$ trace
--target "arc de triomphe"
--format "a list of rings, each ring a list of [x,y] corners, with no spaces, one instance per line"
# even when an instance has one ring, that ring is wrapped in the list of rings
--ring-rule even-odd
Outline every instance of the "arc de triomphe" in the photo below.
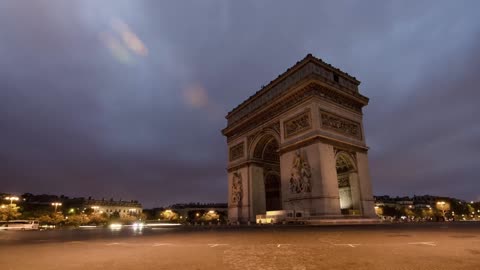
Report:
[[[355,78],[309,54],[234,109],[226,116],[228,123],[222,133],[227,137],[229,161],[228,165],[229,219],[233,222],[255,221],[256,215],[264,214],[268,211],[281,210],[295,211],[311,218],[363,217],[375,217],[366,146],[362,120],[362,108],[368,104],[369,99],[359,93],[358,87],[360,82]]]

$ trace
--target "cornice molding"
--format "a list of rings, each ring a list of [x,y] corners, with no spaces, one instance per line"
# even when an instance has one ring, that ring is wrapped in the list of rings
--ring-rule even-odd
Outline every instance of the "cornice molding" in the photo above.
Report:
[[[254,112],[243,120],[233,124],[228,125],[222,132],[227,138],[228,142],[249,131],[265,123],[278,116],[299,104],[311,98],[316,97],[339,106],[343,108],[358,114],[362,115],[362,107],[368,104],[368,99],[354,98],[339,91],[328,87],[315,80],[311,79],[303,83],[303,87],[301,86],[296,90],[279,98],[269,106],[267,106],[261,110]]]
[[[338,140],[333,138],[318,134],[313,135],[301,140],[287,143],[280,145],[279,150],[280,155],[286,152],[292,151],[302,147],[308,146],[319,142],[326,143],[339,148],[351,151],[368,153],[369,148],[366,146],[360,145]]]
[[[275,79],[265,86],[229,112],[226,117],[229,123],[229,124],[233,123],[242,118],[251,111],[257,109],[266,102],[264,99],[270,99],[279,95],[288,90],[293,85],[304,78],[310,75],[316,75],[320,76],[338,89],[348,92],[358,93],[358,85],[361,83],[356,78],[325,62],[321,59],[317,58],[310,54],[308,54],[305,58],[299,61],[293,66],[289,68]]]

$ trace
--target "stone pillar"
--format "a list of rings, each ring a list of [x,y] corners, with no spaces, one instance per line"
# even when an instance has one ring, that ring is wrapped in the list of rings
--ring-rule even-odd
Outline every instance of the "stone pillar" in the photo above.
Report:
[[[293,160],[295,155],[295,151],[285,152],[281,157],[281,173],[283,206],[285,210],[308,211],[311,216],[341,216],[338,184],[336,170],[336,164],[333,146],[321,143],[315,143],[300,149],[299,149],[308,162],[311,172],[311,192],[307,193],[294,194],[289,190],[292,165]]]
[[[235,224],[233,223],[239,222],[241,213],[240,212],[240,207],[229,206],[228,211],[228,218],[229,222]]]
[[[363,216],[368,217],[375,218],[376,216],[374,208],[374,201],[372,192],[371,181],[368,163],[368,158],[366,153],[358,152],[356,153],[358,170],[359,186],[361,202]]]
[[[349,174],[349,182],[351,190],[351,192],[352,206],[354,210],[358,210],[359,212],[355,211],[359,214],[362,214],[361,198],[358,173],[354,172],[353,172]]]
[[[249,178],[249,174],[248,167],[244,167],[237,170],[228,173],[229,188],[228,189],[229,193],[228,200],[228,212],[229,218],[228,216],[230,222],[244,222],[248,221],[250,204],[249,197],[249,189],[250,191],[249,182],[250,182]],[[241,199],[239,203],[234,203],[232,199],[233,195],[233,191],[232,187],[234,175],[234,172],[241,176]]]
[[[314,213],[315,209],[312,204],[315,199],[313,198],[315,191],[320,189],[318,183],[320,177],[318,167],[318,148],[314,145],[310,145],[306,147],[298,149],[303,162],[307,162],[310,169],[311,176],[310,181],[311,192],[299,192],[301,193],[292,192],[290,181],[292,177],[292,173],[294,172],[294,161],[297,156],[297,150],[290,151],[282,154],[280,158],[281,184],[281,191],[282,205],[284,210],[301,211],[303,212]]]
[[[266,201],[265,192],[264,173],[264,169],[258,165],[253,164],[249,166],[250,180],[250,211],[248,221],[256,222],[256,215],[262,214],[266,214]]]
[[[336,170],[336,166],[335,153],[332,145],[322,143],[318,143],[319,153],[319,167],[321,182],[321,186],[320,184],[321,191],[319,194],[322,199],[321,205],[317,205],[318,212],[317,214],[332,216],[341,215],[340,207],[339,192],[337,175]]]

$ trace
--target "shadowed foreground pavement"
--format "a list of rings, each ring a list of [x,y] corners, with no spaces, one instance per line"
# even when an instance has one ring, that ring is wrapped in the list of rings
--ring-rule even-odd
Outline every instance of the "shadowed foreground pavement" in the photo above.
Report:
[[[0,269],[197,269],[386,269],[480,269],[480,223],[436,223],[434,224],[412,224],[315,227],[270,226],[203,229],[197,228],[184,228],[151,230],[147,229],[141,234],[129,232],[112,232],[100,229],[88,231],[70,230],[47,232],[0,232]]]

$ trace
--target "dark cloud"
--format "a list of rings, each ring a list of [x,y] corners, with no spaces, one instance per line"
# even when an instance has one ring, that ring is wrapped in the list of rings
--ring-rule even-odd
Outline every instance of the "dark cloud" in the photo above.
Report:
[[[26,2],[13,0],[0,2],[0,132],[0,169],[1,189],[8,192],[42,192],[140,200],[149,206],[185,201],[226,201],[226,146],[220,131],[225,125],[224,114],[308,53],[313,54],[362,80],[361,91],[372,100],[365,112],[366,136],[371,149],[370,157],[374,189],[376,194],[439,194],[479,200],[478,183],[480,162],[476,155],[480,149],[480,126],[477,121],[479,93],[474,85],[479,66],[480,24],[474,12],[480,7],[475,1],[459,3],[419,1],[409,5],[392,1],[344,1],[326,4],[309,1],[294,4],[276,1],[197,1],[163,4],[157,1],[44,1]]]

